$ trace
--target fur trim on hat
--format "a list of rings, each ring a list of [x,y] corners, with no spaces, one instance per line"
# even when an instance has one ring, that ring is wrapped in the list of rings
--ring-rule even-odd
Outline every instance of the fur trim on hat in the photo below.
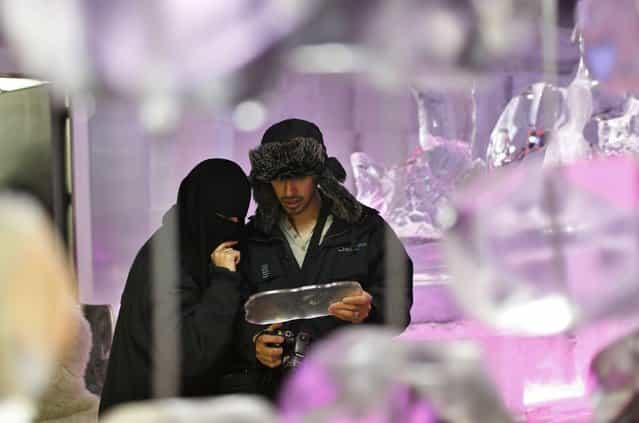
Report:
[[[331,208],[331,213],[338,218],[349,223],[356,223],[361,219],[363,212],[363,206],[338,180],[334,175],[332,171],[327,168],[322,174],[318,181],[318,185],[321,192],[324,196],[330,200]]]
[[[320,175],[325,165],[326,155],[324,147],[318,140],[311,138],[298,137],[285,142],[274,142],[263,144],[259,147],[250,151],[249,156],[251,164],[251,179],[269,183],[275,179],[295,176]]]

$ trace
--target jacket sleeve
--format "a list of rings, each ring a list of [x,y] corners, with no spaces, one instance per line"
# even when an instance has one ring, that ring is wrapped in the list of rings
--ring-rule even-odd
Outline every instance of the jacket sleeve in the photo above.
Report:
[[[241,294],[241,298],[240,302],[242,311],[239,315],[236,324],[237,335],[236,349],[241,358],[247,363],[249,367],[255,367],[258,363],[256,358],[255,345],[252,338],[258,333],[268,327],[268,325],[258,325],[252,324],[246,321],[243,307],[248,298],[258,290],[251,284],[251,280],[248,274],[249,264],[250,257],[245,257],[243,261],[245,265],[241,267],[242,275]]]
[[[180,287],[180,335],[182,366],[182,376],[187,378],[196,376],[216,365],[232,345],[232,341],[235,321],[237,317],[240,304],[240,275],[223,268],[211,266],[210,279],[210,285],[202,291],[193,284],[185,283]]]
[[[156,318],[162,331],[162,337],[166,339],[171,338],[179,343],[178,353],[181,359],[180,373],[182,380],[187,383],[191,378],[200,376],[211,369],[220,365],[220,359],[224,357],[232,343],[234,324],[240,304],[240,275],[222,268],[210,266],[208,287],[200,287],[188,274],[182,273],[176,283],[164,290],[155,283],[156,289],[160,289],[159,293],[150,292],[149,299],[155,306],[151,308],[150,331],[153,327],[153,313],[160,313]],[[160,360],[163,353],[159,352]]]
[[[369,278],[367,291],[373,296],[372,309],[366,321],[368,323],[391,323],[403,329],[410,323],[410,311],[413,301],[413,264],[400,241],[390,226],[379,217],[379,221],[371,235],[369,243]],[[402,289],[403,306],[401,310],[392,310],[396,314],[392,319],[387,316],[386,304],[388,292],[394,289]],[[386,260],[389,254],[393,254],[392,261],[393,267],[389,273],[387,280]],[[396,278],[403,273],[404,277],[401,281]]]

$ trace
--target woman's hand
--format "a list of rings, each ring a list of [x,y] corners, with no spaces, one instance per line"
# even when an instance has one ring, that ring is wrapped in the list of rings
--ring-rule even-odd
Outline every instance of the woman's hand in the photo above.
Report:
[[[238,241],[227,241],[222,243],[212,252],[210,257],[212,262],[215,266],[225,268],[232,272],[235,272],[237,264],[240,262],[240,252],[232,248],[234,246],[238,244]]]

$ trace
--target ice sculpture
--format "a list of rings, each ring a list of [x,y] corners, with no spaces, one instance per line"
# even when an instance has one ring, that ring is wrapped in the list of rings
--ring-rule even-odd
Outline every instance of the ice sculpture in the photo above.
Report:
[[[481,163],[472,161],[472,146],[467,142],[459,140],[452,140],[433,135],[433,127],[442,131],[442,117],[427,106],[423,92],[412,90],[418,108],[419,134],[419,146],[405,162],[384,168],[376,163],[365,153],[359,152],[351,154],[351,162],[357,191],[356,196],[362,203],[377,209],[404,241],[422,242],[429,239],[439,239],[443,230],[447,227],[447,214],[450,209],[450,197],[457,186],[475,169],[481,167]]]
[[[378,328],[346,328],[315,347],[299,369],[287,382],[280,401],[283,422],[394,422],[423,423],[444,421],[465,422],[488,421],[498,423],[511,421],[491,383],[482,371],[478,350],[468,343],[408,343],[397,340],[392,332]]]
[[[71,276],[65,255],[43,211],[33,202],[24,197],[8,194],[0,194],[0,417],[2,421],[15,422],[30,422],[36,412],[35,403],[46,388],[55,369],[56,363],[63,354],[70,337],[74,332],[72,324],[74,305],[71,289]]]
[[[562,164],[567,164],[577,160],[590,157],[592,152],[592,148],[584,136],[584,128],[591,118],[593,113],[593,98],[592,89],[594,82],[590,77],[589,72],[584,63],[584,48],[582,35],[578,34],[580,57],[575,77],[565,90],[566,106],[569,112],[567,121],[551,134],[550,141],[545,153],[544,165],[548,166]]]
[[[568,114],[566,110],[563,90],[551,84],[540,82],[532,85],[519,95],[511,99],[500,116],[491,134],[486,156],[488,167],[499,167],[524,158],[547,145],[549,136],[557,126],[566,120]]]
[[[387,210],[387,200],[390,195],[391,187],[387,179],[383,178],[385,170],[374,162],[366,153],[360,152],[356,152],[351,155],[351,162],[357,195],[359,201],[377,210],[384,216]]]
[[[246,321],[255,324],[265,324],[282,323],[293,320],[314,318],[329,315],[328,309],[330,305],[347,297],[361,294],[362,290],[361,286],[358,282],[348,281],[319,285],[307,285],[299,288],[264,291],[251,296],[244,305]]]
[[[520,52],[518,47],[533,34],[538,7],[525,0],[494,0],[480,2],[465,0],[452,4],[441,1],[412,1],[399,6],[378,1],[351,1],[347,7],[340,2],[266,0],[258,2],[247,0],[221,3],[198,0],[180,1],[172,0],[131,2],[114,0],[108,6],[85,0],[60,0],[54,7],[43,0],[8,0],[2,3],[3,24],[12,48],[28,71],[76,90],[92,85],[96,92],[105,86],[113,90],[135,96],[142,94],[155,95],[158,102],[164,96],[177,96],[184,100],[202,97],[231,98],[261,83],[263,76],[280,62],[282,50],[298,43],[338,43],[365,48],[367,52],[364,67],[379,77],[391,75],[435,82],[444,78],[457,85],[460,80],[471,80],[472,75],[497,67],[499,60]],[[255,65],[234,88],[223,77],[244,68],[249,62]],[[337,67],[344,67],[336,56],[318,62],[334,61]],[[283,39],[294,31],[294,35],[284,47]],[[61,61],[57,51],[66,51],[65,59]]]
[[[627,421],[631,422],[639,420],[639,331],[635,331],[612,343],[597,354],[590,365],[590,373],[595,386],[593,397],[595,404],[595,422]]]
[[[576,29],[573,41],[579,41],[580,58],[574,79],[566,88],[559,88],[547,83],[540,82],[531,85],[527,91],[511,100],[504,110],[491,134],[491,140],[487,152],[488,163],[492,167],[498,167],[522,159],[537,150],[545,148],[544,166],[548,166],[568,163],[591,156],[592,148],[584,135],[584,129],[592,118],[594,106],[592,88],[596,84],[591,78],[584,61],[584,43],[580,32]]]
[[[401,238],[409,240],[422,238],[429,239],[438,239],[446,225],[446,216],[450,203],[450,196],[456,186],[472,168],[471,152],[468,144],[462,141],[448,140],[432,137],[427,148],[417,151],[414,156],[401,165],[395,166],[387,170],[386,176],[393,187],[386,210],[386,217]]]
[[[453,276],[451,285],[460,303],[468,313],[503,330],[526,334],[546,334],[557,333],[579,324],[585,324],[607,316],[636,313],[639,288],[637,255],[639,251],[637,205],[639,198],[639,170],[635,161],[626,156],[581,162],[565,167],[543,169],[538,160],[528,160],[518,166],[497,169],[492,174],[477,180],[461,192],[456,204],[458,214],[456,224],[449,232],[445,244],[446,258]]]
[[[170,399],[154,400],[143,402],[127,404],[116,408],[107,414],[106,418],[100,419],[106,423],[162,423],[166,422],[179,423],[276,423],[277,421],[275,413],[271,405],[261,398],[245,395],[233,395],[204,400]]]
[[[566,102],[570,114],[567,122],[551,135],[549,144],[546,150],[545,155],[544,165],[548,166],[550,165],[567,164],[577,160],[590,157],[592,150],[589,144],[584,137],[583,132],[585,126],[591,117],[592,113],[592,94],[590,90],[590,80],[580,80],[578,76],[566,89]]]
[[[621,155],[629,153],[639,154],[639,99],[633,95],[628,95],[624,104],[623,115],[605,118],[603,117],[598,120],[598,149],[606,155]]]

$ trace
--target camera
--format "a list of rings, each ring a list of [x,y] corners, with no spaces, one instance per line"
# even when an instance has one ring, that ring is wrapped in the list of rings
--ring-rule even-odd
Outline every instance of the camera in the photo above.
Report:
[[[281,336],[285,339],[282,344],[270,344],[271,347],[282,347],[283,351],[282,356],[282,367],[287,370],[297,368],[305,356],[312,339],[311,335],[305,331],[299,331],[296,335],[293,331],[286,329],[285,330],[278,329],[273,331],[265,332],[270,335]]]

